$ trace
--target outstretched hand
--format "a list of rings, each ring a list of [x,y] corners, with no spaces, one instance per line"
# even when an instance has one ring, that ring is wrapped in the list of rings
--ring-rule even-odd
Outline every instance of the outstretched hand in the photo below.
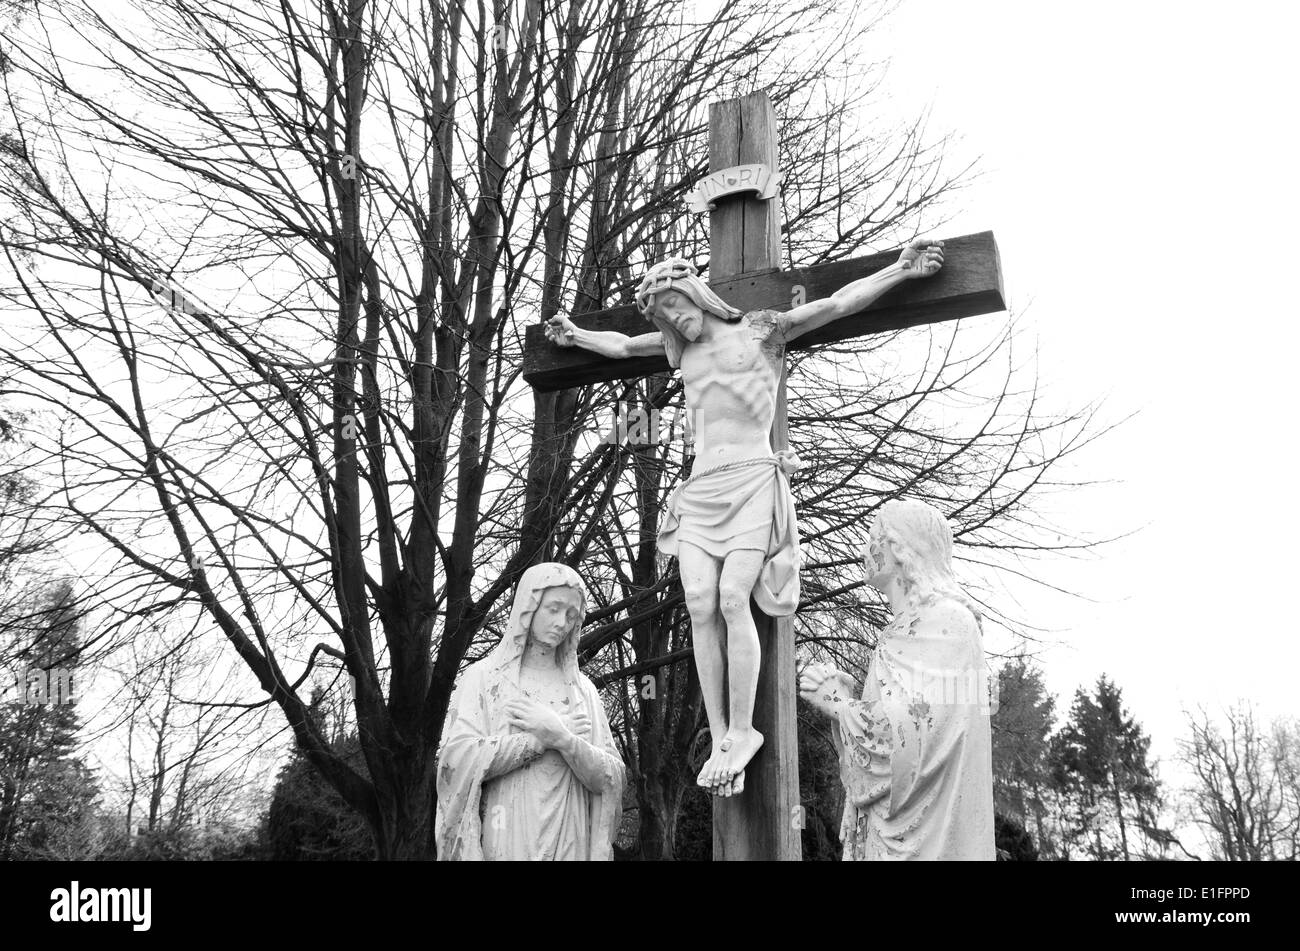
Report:
[[[816,663],[808,665],[800,675],[799,684],[800,696],[825,715],[834,716],[840,706],[851,698],[848,675],[841,671],[828,665]]]
[[[931,276],[939,271],[943,264],[943,241],[932,242],[926,238],[916,238],[900,254],[899,262],[907,278],[918,278]]]
[[[551,318],[544,326],[544,335],[558,346],[567,347],[574,345],[574,332],[577,328],[566,316],[558,315]]]

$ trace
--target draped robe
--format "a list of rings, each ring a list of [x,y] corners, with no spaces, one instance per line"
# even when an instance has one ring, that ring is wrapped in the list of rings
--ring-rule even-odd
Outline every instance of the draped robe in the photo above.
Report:
[[[557,750],[545,750],[531,734],[510,727],[505,704],[524,695],[519,685],[520,667],[533,614],[545,588],[561,585],[581,587],[575,572],[558,564],[531,567],[521,580],[504,638],[488,657],[467,669],[453,694],[440,749],[437,776],[438,808],[435,826],[439,860],[610,860],[620,817],[625,770],[595,686],[578,671],[576,657],[577,627],[557,650],[567,696],[552,708],[562,714],[585,709],[591,725],[591,734],[570,741],[568,753],[574,760],[578,773]],[[579,771],[596,789],[590,789],[578,775]]]
[[[845,860],[995,860],[990,715],[987,670],[978,620],[966,606],[951,597],[933,596],[922,601],[918,609],[901,614],[882,634],[871,662],[861,700],[841,704],[836,711],[834,737],[841,759],[841,776],[847,796],[841,830]]]

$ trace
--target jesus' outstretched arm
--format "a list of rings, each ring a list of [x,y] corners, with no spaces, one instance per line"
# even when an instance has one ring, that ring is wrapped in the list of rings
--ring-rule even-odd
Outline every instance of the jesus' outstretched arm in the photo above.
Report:
[[[622,358],[657,355],[664,352],[663,336],[659,331],[633,336],[611,331],[593,331],[580,328],[563,316],[555,316],[544,326],[545,336],[561,347],[577,346],[610,358]]]
[[[939,271],[943,263],[943,243],[921,238],[913,241],[904,249],[896,263],[873,274],[844,286],[829,297],[809,302],[789,311],[785,318],[787,341],[844,317],[857,313],[868,307],[889,289],[906,280],[931,276]]]

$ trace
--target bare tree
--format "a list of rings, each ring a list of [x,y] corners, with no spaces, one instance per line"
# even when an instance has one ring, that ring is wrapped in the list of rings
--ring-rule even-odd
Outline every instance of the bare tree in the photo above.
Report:
[[[1180,760],[1192,771],[1196,781],[1186,791],[1191,818],[1204,832],[1214,861],[1296,860],[1300,826],[1300,736],[1295,719],[1278,718],[1268,728],[1258,723],[1252,705],[1243,701],[1227,709],[1217,721],[1202,708],[1186,712],[1189,735],[1179,741]]]
[[[121,835],[127,840],[142,833],[180,840],[198,835],[206,828],[252,821],[251,794],[265,775],[271,759],[258,746],[273,741],[274,735],[262,727],[265,711],[237,702],[242,685],[232,684],[234,670],[215,645],[178,631],[138,631],[136,639],[104,662],[100,682],[117,681],[110,687],[106,684],[96,731],[106,739],[100,745],[101,781],[122,824]]]
[[[44,475],[38,507],[94,561],[94,593],[115,613],[104,634],[118,638],[161,621],[219,630],[280,712],[307,757],[372,827],[381,858],[430,855],[435,749],[457,671],[496,635],[494,614],[524,568],[543,557],[583,563],[595,532],[572,528],[605,499],[608,463],[574,459],[574,446],[610,388],[526,396],[518,378],[523,324],[619,303],[648,258],[700,249],[701,225],[680,220],[677,202],[704,171],[705,104],[764,85],[785,117],[789,175],[807,182],[786,200],[791,258],[838,256],[893,240],[958,181],[919,122],[884,148],[854,121],[877,76],[857,47],[879,11],[830,0],[733,0],[699,22],[681,0],[500,1],[477,7],[374,0],[215,3],[139,0],[110,20],[84,1],[33,11],[6,50],[5,99],[14,134],[3,185],[6,330],[0,356],[15,368],[18,396],[49,411],[44,439],[26,460]],[[336,756],[310,718],[301,690],[320,666],[348,675],[367,777]],[[597,604],[595,622],[589,653],[642,621],[667,586],[638,576],[621,598]]]

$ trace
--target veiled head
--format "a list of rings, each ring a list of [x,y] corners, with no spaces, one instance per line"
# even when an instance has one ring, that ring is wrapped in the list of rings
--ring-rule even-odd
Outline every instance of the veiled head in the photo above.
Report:
[[[505,667],[522,659],[531,637],[555,649],[557,663],[574,675],[577,671],[577,641],[586,611],[586,591],[580,576],[571,567],[558,563],[543,563],[529,568],[522,576],[517,587],[506,632],[493,653],[494,666]]]

